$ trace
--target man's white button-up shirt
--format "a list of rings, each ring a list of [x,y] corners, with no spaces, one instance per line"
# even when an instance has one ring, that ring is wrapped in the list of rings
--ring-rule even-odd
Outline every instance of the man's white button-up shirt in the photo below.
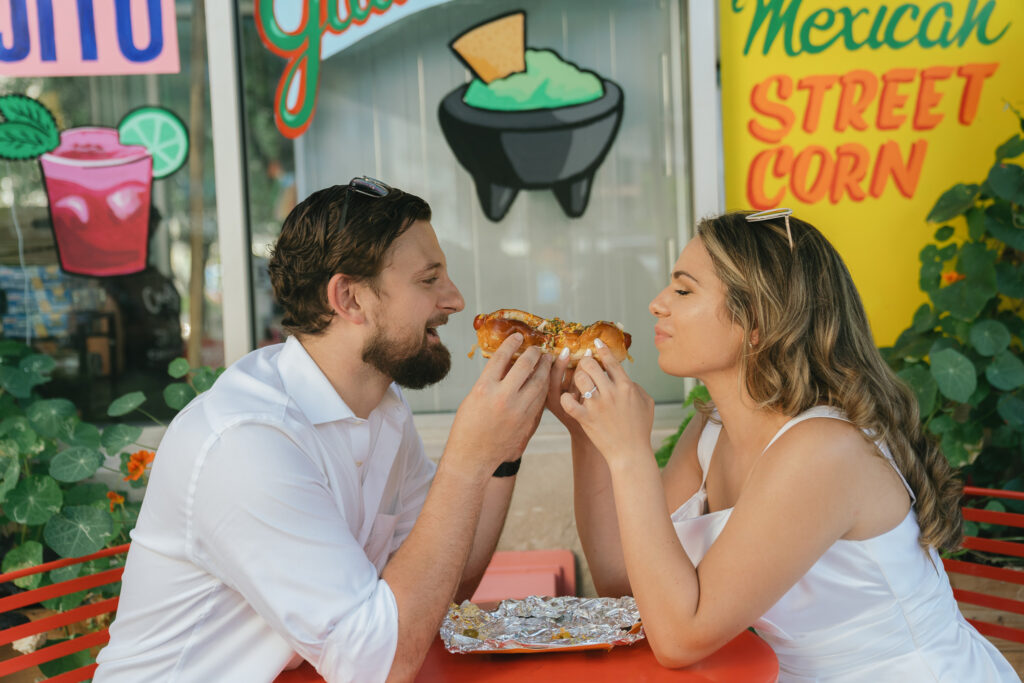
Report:
[[[436,466],[426,457],[407,404],[394,384],[366,420],[355,417],[296,338],[255,351],[228,368],[211,389],[194,400],[175,418],[160,445],[128,556],[117,616],[111,627],[111,642],[100,654],[95,681],[271,682],[281,670],[306,658],[329,681],[383,681],[387,676],[396,650],[398,617],[394,595],[379,575],[389,557],[407,537],[424,502]]]

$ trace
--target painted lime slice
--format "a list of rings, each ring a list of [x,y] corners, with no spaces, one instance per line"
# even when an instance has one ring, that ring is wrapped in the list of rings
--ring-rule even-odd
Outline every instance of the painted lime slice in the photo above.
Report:
[[[189,141],[187,130],[181,119],[169,110],[158,107],[142,107],[129,112],[118,125],[120,143],[127,145],[143,145],[153,157],[153,178],[159,179],[167,176],[180,169],[188,155]]]

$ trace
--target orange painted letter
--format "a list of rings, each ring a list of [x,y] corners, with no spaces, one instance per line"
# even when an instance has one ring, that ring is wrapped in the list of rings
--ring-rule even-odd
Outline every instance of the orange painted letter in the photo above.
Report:
[[[844,132],[849,125],[858,130],[866,130],[869,126],[864,120],[862,114],[874,98],[878,88],[877,77],[872,72],[864,70],[854,70],[843,75],[839,80],[842,86],[840,100],[836,114],[835,131]],[[859,87],[860,95],[855,93]]]
[[[959,111],[959,122],[963,125],[970,125],[976,115],[977,109],[985,79],[993,75],[999,66],[999,63],[983,63],[981,64],[969,64],[961,66],[957,71],[957,75],[965,79],[965,83]]]
[[[765,182],[773,155],[775,158],[772,173],[775,178],[781,178],[788,174],[792,166],[793,152],[789,146],[782,146],[778,148],[765,150],[757,154],[752,162],[748,172],[747,187],[747,197],[752,209],[764,210],[778,206],[785,195],[785,187],[781,188],[774,196],[768,197],[765,191]]]
[[[801,201],[808,204],[814,204],[824,198],[832,182],[834,171],[834,162],[828,150],[822,146],[812,145],[804,149],[795,159],[790,185],[794,195]],[[807,183],[814,157],[820,158],[817,171],[817,175],[809,188]]]
[[[826,91],[830,89],[837,81],[838,77],[834,75],[815,75],[802,78],[798,83],[798,89],[808,90],[808,101],[802,127],[805,132],[812,133],[818,128],[823,99]]]
[[[910,198],[914,196],[926,154],[928,145],[926,140],[922,139],[915,142],[911,147],[908,161],[904,164],[901,158],[899,147],[897,142],[891,140],[882,144],[877,155],[870,190],[871,196],[877,198],[881,196],[885,188],[887,178],[891,175],[898,190],[905,197]]]
[[[927,68],[922,71],[920,85],[912,127],[916,130],[928,130],[934,128],[945,116],[940,113],[934,113],[930,110],[938,105],[944,95],[935,91],[934,87],[935,81],[948,79],[953,73],[953,67],[935,66]]]
[[[896,111],[904,106],[908,95],[898,93],[899,84],[912,82],[917,74],[915,69],[898,68],[887,71],[882,75],[883,84],[876,121],[877,129],[888,130],[897,129],[907,117],[903,114],[897,114]]]
[[[851,199],[858,202],[864,199],[866,194],[860,183],[865,179],[870,162],[870,155],[868,149],[859,143],[846,143],[837,147],[836,154],[835,171],[830,194],[830,203],[837,204],[845,192]]]
[[[785,100],[792,96],[793,84],[791,77],[784,75],[774,75],[757,84],[752,90],[750,99],[751,107],[760,114],[776,119],[782,126],[778,129],[771,129],[764,126],[752,118],[748,123],[748,130],[754,137],[763,142],[774,143],[781,141],[792,127],[795,116],[790,108],[780,102],[774,102],[769,99],[769,90],[773,82],[777,84],[778,99]]]

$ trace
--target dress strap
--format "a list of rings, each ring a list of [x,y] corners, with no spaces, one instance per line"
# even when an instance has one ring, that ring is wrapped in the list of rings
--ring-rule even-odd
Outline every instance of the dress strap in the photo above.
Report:
[[[826,405],[819,405],[811,408],[797,415],[784,424],[767,445],[762,452],[762,455],[785,433],[794,426],[799,423],[806,420],[816,418],[830,418],[850,422],[840,410],[834,407]]]
[[[697,449],[697,453],[698,461],[702,471],[702,476],[701,489],[703,489],[706,481],[713,453],[721,432],[722,424],[718,420],[718,414],[716,410],[705,422],[698,440]],[[694,416],[695,419],[700,418],[699,414]]]

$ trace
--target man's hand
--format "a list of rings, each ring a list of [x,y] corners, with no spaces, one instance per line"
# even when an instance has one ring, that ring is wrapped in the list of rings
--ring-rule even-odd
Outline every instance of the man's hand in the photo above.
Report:
[[[476,466],[493,471],[501,462],[514,460],[520,456],[538,424],[547,393],[549,376],[553,360],[550,354],[543,354],[538,347],[530,347],[512,364],[512,357],[522,342],[522,336],[518,333],[507,338],[492,356],[468,395],[458,409],[445,451],[465,463],[468,457]]]

